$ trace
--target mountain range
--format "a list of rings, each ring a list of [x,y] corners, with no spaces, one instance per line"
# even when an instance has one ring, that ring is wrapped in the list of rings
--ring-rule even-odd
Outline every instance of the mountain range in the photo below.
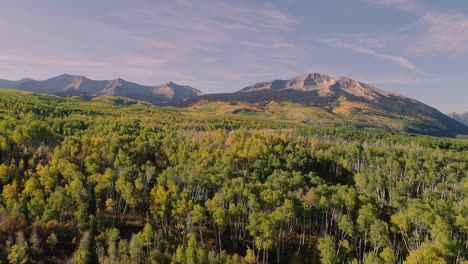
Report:
[[[62,96],[120,96],[149,102],[156,105],[181,107],[197,111],[205,111],[220,115],[235,114],[287,120],[318,125],[331,125],[350,124],[356,127],[375,127],[397,132],[404,132],[453,137],[459,134],[468,134],[468,126],[461,123],[463,119],[453,115],[452,118],[427,105],[416,100],[382,90],[367,84],[344,77],[335,78],[316,73],[302,75],[288,80],[276,80],[257,83],[233,93],[209,94],[204,94],[199,90],[189,86],[176,84],[172,82],[155,86],[146,86],[121,79],[109,80],[92,80],[82,76],[64,74],[50,79],[39,81],[31,79],[24,79],[17,81],[0,80],[0,87],[18,89],[38,93],[52,94]]]
[[[30,79],[24,79],[17,81],[0,80],[0,87],[7,88],[11,88],[39,93],[53,94],[62,96],[85,95],[95,95],[120,96],[140,100],[147,101],[153,104],[160,105],[169,105],[183,100],[189,98],[203,95],[202,92],[189,86],[181,85],[169,82],[162,85],[152,86],[143,85],[127,81],[119,78],[114,80],[92,80],[82,76],[64,74],[56,77],[41,81]]]

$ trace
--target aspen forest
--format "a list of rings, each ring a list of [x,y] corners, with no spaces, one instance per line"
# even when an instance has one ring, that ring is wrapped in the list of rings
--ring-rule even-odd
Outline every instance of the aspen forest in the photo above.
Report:
[[[468,263],[468,140],[454,139],[388,132],[383,130],[359,128],[351,124],[327,126],[235,115],[213,116],[206,113],[168,107],[149,106],[135,100],[111,97],[102,99],[65,98],[4,90],[0,94],[0,263],[233,263],[354,263],[377,264]]]

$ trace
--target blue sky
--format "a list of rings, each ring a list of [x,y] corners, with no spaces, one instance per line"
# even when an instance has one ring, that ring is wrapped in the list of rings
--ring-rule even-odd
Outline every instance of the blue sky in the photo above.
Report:
[[[286,79],[305,73],[316,72],[333,76],[346,76],[394,92],[417,99],[444,112],[468,111],[468,1],[412,0],[349,0],[299,1],[295,0],[267,1],[212,1],[200,0],[146,1],[90,0],[70,1],[14,1],[0,0],[0,30],[2,37],[0,44],[0,78],[17,79],[28,77],[43,79],[66,73],[82,75],[95,79],[113,79],[118,77],[148,85],[156,85],[170,81],[191,85],[207,93],[235,91],[256,82],[277,79]]]

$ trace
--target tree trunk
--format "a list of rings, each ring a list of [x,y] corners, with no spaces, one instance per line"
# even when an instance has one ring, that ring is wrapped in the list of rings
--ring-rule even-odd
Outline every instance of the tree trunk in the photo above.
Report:
[[[219,253],[221,253],[222,249],[221,238],[221,234],[219,226],[218,229],[218,234],[219,248]]]

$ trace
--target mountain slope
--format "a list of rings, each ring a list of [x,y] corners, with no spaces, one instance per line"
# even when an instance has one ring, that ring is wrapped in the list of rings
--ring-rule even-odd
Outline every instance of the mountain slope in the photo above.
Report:
[[[448,114],[446,114],[450,117],[456,120],[461,123],[462,123],[468,126],[468,112],[461,113],[457,113],[453,112]]]
[[[313,73],[296,77],[289,80],[279,80],[258,83],[244,88],[237,92],[230,94],[211,94],[185,100],[181,105],[199,109],[203,109],[203,105],[212,102],[224,102],[233,105],[243,102],[263,109],[252,111],[245,109],[235,109],[232,113],[243,113],[272,114],[272,103],[282,102],[283,107],[291,109],[291,103],[299,107],[314,107],[314,114],[309,111],[309,116],[302,118],[310,123],[327,121],[318,118],[316,113],[323,112],[334,115],[338,119],[353,123],[357,126],[383,127],[393,131],[426,134],[430,135],[454,137],[458,134],[468,134],[468,127],[452,119],[435,109],[416,100],[382,90],[372,86],[344,77],[333,78],[329,76]],[[288,119],[292,115],[282,114],[279,118]],[[278,110],[278,105],[274,105],[274,109],[279,112],[288,112]],[[322,117],[327,115],[321,113]]]
[[[16,87],[20,85],[25,82],[32,81],[33,81],[33,79],[27,78],[16,81],[6,80],[0,79],[0,87],[7,88],[11,88]]]
[[[4,80],[0,81],[0,87],[7,88],[12,88],[39,93],[53,94],[62,96],[85,95],[91,95],[98,96],[102,95],[111,96],[120,96],[138,100],[144,100],[159,105],[163,105],[172,104],[179,101],[198,96],[203,94],[202,92],[189,86],[183,86],[171,82],[160,86],[146,86],[120,79],[110,80],[92,80],[82,76],[64,74],[59,76],[45,80],[39,81],[30,79],[26,79],[19,81],[8,81]]]
[[[171,82],[155,87],[153,87],[152,92],[156,94],[161,95],[169,99],[173,102],[178,102],[186,99],[189,98],[197,97],[203,95],[201,91],[189,86],[185,85],[179,85],[175,83]]]

